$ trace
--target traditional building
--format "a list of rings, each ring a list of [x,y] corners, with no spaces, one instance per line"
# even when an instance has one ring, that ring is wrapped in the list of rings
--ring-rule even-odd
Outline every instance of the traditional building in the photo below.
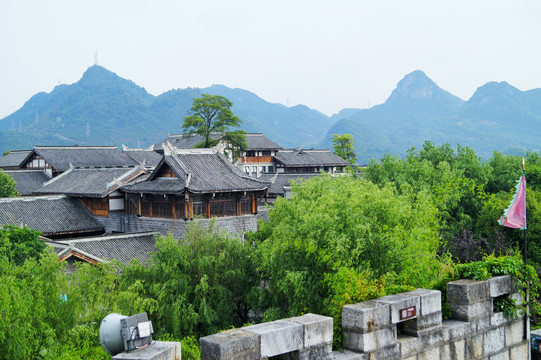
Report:
[[[89,168],[122,167],[132,167],[138,164],[136,162],[121,152],[114,146],[35,146],[33,150],[29,153],[20,165],[21,168],[30,169],[37,169],[46,171],[51,177],[55,177],[68,169],[72,166],[76,168]]]
[[[45,236],[52,239],[56,239],[68,237],[99,235],[104,234],[104,227],[81,202],[74,198],[63,195],[55,196],[16,197],[8,198],[0,198],[0,224],[3,225],[27,226],[32,229],[38,230]]]
[[[156,232],[145,232],[147,233],[114,234],[104,236],[73,238],[63,239],[55,241],[42,237],[46,244],[52,247],[59,257],[59,261],[67,261],[67,271],[72,272],[76,270],[75,264],[79,262],[85,262],[96,265],[107,263],[115,259],[122,264],[128,265],[130,261],[137,259],[143,264],[147,263],[150,259],[150,253],[157,250],[155,246],[156,237],[160,234]]]
[[[294,150],[288,149],[290,150],[281,150],[276,154],[275,159],[277,172],[282,173],[314,173],[327,172],[333,174],[343,172],[346,166],[350,165],[349,162],[336,155],[329,150],[317,149],[304,150],[298,149]]]
[[[276,166],[274,158],[277,152],[283,148],[267,138],[261,133],[247,133],[245,136],[247,143],[247,148],[242,157],[239,157],[237,166],[247,174],[257,178],[264,173],[276,173]]]
[[[51,178],[45,171],[41,170],[20,170],[4,170],[4,174],[5,173],[9,175],[15,180],[16,184],[16,188],[19,193],[23,196],[28,196],[36,194],[43,187],[43,183],[48,182]]]
[[[126,213],[150,218],[185,219],[237,216],[256,214],[257,210],[258,198],[263,197],[269,184],[250,177],[235,168],[226,157],[215,149],[178,149],[166,145],[164,149],[164,156],[162,160],[146,180],[133,184],[126,185],[121,188],[126,194]]]
[[[141,176],[147,174],[147,170],[143,167],[139,166],[128,168],[74,168],[72,165],[68,170],[44,183],[43,186],[35,192],[41,194],[62,194],[79,199],[94,215],[108,217],[110,212],[124,212],[124,194],[119,191],[121,186]]]
[[[0,169],[5,169],[5,170],[9,169],[11,170],[20,169],[22,164],[24,161],[33,150],[20,150],[18,151],[11,151],[7,154],[1,157],[0,158]]]
[[[271,184],[268,191],[266,201],[268,202],[272,202],[278,197],[288,197],[291,190],[291,186],[293,182],[302,182],[321,175],[318,173],[306,173],[302,174],[294,173],[275,173],[273,174],[264,174],[259,178],[265,181],[269,181]]]
[[[158,165],[162,158],[161,154],[153,150],[153,145],[149,148],[143,149],[131,149],[123,146],[123,153],[125,154],[137,163],[142,166],[151,171]]]

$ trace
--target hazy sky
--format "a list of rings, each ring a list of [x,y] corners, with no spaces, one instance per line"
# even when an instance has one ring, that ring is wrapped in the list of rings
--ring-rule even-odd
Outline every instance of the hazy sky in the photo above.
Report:
[[[67,0],[0,0],[0,119],[20,108],[34,94],[41,91],[49,92],[59,83],[68,84],[78,81],[86,69],[94,63],[94,53],[98,51],[98,63],[122,77],[130,79],[156,96],[172,88],[201,87],[217,84],[246,89],[269,101],[292,106],[301,103],[330,115],[346,107],[366,108],[385,101],[401,78],[415,69],[421,69],[441,87],[466,100],[473,94],[476,88],[489,81],[506,81],[522,90],[541,87],[541,1],[501,0],[405,0],[264,1],[100,0],[85,1]]]

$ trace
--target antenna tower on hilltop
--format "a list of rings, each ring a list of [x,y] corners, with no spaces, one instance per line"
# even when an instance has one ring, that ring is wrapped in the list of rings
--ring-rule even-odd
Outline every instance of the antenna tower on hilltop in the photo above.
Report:
[[[95,51],[94,60],[94,65],[97,66],[98,66],[98,51]]]

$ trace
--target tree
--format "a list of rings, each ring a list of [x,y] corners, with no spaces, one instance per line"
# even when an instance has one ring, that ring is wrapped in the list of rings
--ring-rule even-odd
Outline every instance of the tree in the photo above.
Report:
[[[182,126],[184,135],[187,137],[196,134],[201,135],[204,139],[197,147],[209,148],[215,145],[222,140],[228,142],[228,146],[235,156],[239,152],[243,152],[247,146],[246,140],[244,136],[245,132],[241,130],[229,131],[230,128],[239,127],[242,122],[231,110],[232,102],[223,96],[203,94],[194,100],[188,116],[184,117],[184,122]]]
[[[336,134],[332,135],[333,143],[333,152],[337,155],[350,162],[353,166],[356,165],[357,157],[354,151],[353,139],[353,135],[349,134]]]
[[[45,243],[39,239],[40,233],[27,227],[19,227],[11,225],[4,225],[0,229],[0,256],[6,256],[9,261],[15,263],[20,264],[30,258],[34,258],[39,259],[43,253],[46,247]]]
[[[19,193],[16,189],[16,183],[14,179],[9,175],[0,170],[0,197],[13,197],[21,195]]]

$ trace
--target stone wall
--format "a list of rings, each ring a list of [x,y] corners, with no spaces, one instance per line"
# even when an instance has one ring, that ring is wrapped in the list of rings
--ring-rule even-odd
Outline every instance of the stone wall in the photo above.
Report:
[[[249,215],[207,219],[196,219],[190,221],[142,217],[121,212],[110,212],[108,217],[95,216],[105,228],[106,232],[120,232],[127,233],[156,231],[166,235],[171,232],[177,239],[186,234],[188,225],[193,221],[208,224],[212,221],[216,221],[216,226],[236,235],[245,233],[249,231],[253,232],[257,231],[257,215]]]
[[[462,280],[451,282],[447,285],[448,302],[452,310],[452,319],[443,321],[441,295],[439,291],[420,289],[356,304],[344,306],[342,311],[343,351],[332,353],[330,347],[332,340],[332,319],[320,315],[308,314],[303,317],[276,321],[223,332],[200,339],[201,359],[321,359],[354,360],[399,359],[410,360],[456,360],[469,359],[474,360],[529,359],[529,342],[524,337],[524,318],[512,319],[505,318],[502,312],[493,312],[494,298],[505,296],[522,301],[509,276],[499,276],[486,281]]]

